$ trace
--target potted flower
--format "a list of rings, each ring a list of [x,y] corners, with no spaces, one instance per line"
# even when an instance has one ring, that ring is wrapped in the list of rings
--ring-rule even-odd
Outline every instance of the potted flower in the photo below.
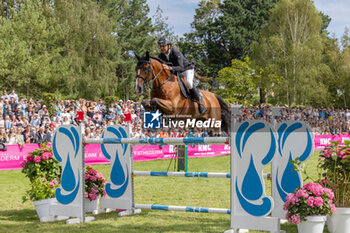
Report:
[[[31,187],[30,189],[26,191],[25,195],[23,197],[23,202],[29,200],[33,201],[33,203],[36,209],[38,217],[40,218],[49,216],[49,210],[48,206],[53,203],[57,203],[57,201],[55,197],[55,191],[59,184],[57,180],[48,181],[46,178],[36,178],[38,179],[34,179],[31,183]]]
[[[98,201],[101,196],[106,196],[105,189],[105,182],[106,184],[105,178],[104,178],[102,173],[98,173],[97,170],[93,169],[91,166],[87,166],[85,173],[85,208],[86,212],[91,212],[98,209]]]
[[[296,189],[294,193],[289,194],[286,199],[283,209],[287,211],[286,218],[288,221],[294,224],[298,224],[298,233],[312,233],[323,232],[324,224],[326,220],[326,216],[327,214],[331,215],[335,210],[335,206],[333,203],[334,194],[331,189],[325,188],[321,185],[317,183],[308,183],[303,186]]]
[[[321,168],[323,173],[322,174],[323,178],[319,181],[322,185],[329,188],[333,190],[334,194],[334,203],[337,208],[336,212],[327,220],[328,228],[331,233],[346,232],[346,229],[350,229],[350,141],[345,141],[344,145],[340,145],[340,141],[332,141],[330,146],[326,147],[321,153],[319,159],[319,168]]]
[[[31,200],[36,208],[39,218],[49,216],[49,210],[48,206],[53,203],[57,203],[57,200],[55,198],[55,191],[58,186],[61,174],[61,167],[59,163],[53,156],[52,152],[52,148],[47,146],[48,145],[44,144],[39,148],[32,152],[27,155],[27,159],[21,163],[22,169],[22,173],[24,173],[26,177],[28,177],[31,183],[29,188],[23,197],[23,201]]]

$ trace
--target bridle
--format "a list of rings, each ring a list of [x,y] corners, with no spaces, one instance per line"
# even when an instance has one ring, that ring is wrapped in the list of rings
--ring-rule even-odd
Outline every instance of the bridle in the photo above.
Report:
[[[137,76],[136,74],[136,79],[141,79],[144,81],[143,85],[150,84],[148,85],[152,86],[152,90],[156,90],[156,88],[153,88],[153,84],[158,78],[163,71],[168,75],[167,79],[158,86],[158,88],[162,86],[167,82],[168,82],[171,76],[171,73],[169,73],[169,76],[163,66],[162,67],[160,70],[149,82],[147,81],[151,73],[153,73],[153,71],[152,66],[150,61],[145,61],[140,65],[139,66],[140,69],[137,70],[141,70],[141,69],[145,63],[148,63],[150,65],[147,69],[146,73],[147,73],[146,77],[143,76],[138,72]]]

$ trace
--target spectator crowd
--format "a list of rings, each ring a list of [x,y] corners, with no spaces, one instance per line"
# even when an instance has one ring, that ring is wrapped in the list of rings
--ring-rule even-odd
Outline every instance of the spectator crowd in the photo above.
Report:
[[[5,89],[0,99],[0,150],[5,150],[7,145],[18,145],[23,147],[27,144],[51,142],[55,129],[62,125],[78,124],[76,119],[78,111],[84,111],[85,137],[90,138],[100,138],[103,130],[106,126],[113,125],[130,125],[132,137],[197,137],[218,136],[222,135],[218,130],[197,128],[174,128],[172,127],[154,130],[152,129],[143,129],[143,114],[144,110],[143,106],[136,101],[129,100],[125,101],[121,100],[111,103],[110,106],[105,106],[104,100],[100,99],[96,102],[83,99],[75,100],[60,100],[54,103],[54,114],[50,116],[47,106],[43,105],[39,99],[29,99],[22,97],[20,99],[13,89],[9,95]],[[305,108],[296,107],[292,108],[284,107],[280,107],[277,111],[269,106],[262,105],[260,106],[243,106],[240,108],[241,114],[235,116],[239,121],[246,120],[261,119],[272,123],[274,118],[279,122],[286,120],[296,120],[303,121],[310,125],[316,134],[331,134],[350,133],[350,109],[318,108],[307,107]]]

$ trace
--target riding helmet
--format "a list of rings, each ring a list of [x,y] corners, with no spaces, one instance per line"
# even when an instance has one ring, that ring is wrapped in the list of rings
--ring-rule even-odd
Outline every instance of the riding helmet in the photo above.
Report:
[[[170,39],[166,36],[161,36],[158,41],[158,46],[161,46],[168,45],[170,44],[171,46],[171,42]]]

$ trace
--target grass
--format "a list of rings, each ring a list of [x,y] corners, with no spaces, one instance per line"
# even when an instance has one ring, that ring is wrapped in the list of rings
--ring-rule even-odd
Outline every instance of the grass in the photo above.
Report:
[[[18,169],[9,171],[0,171],[0,232],[121,232],[125,233],[184,232],[223,232],[230,228],[230,216],[219,214],[188,213],[168,211],[142,210],[141,214],[119,218],[115,212],[95,215],[95,221],[83,224],[66,225],[64,221],[52,223],[40,223],[33,206],[31,202],[22,203],[22,196],[29,185],[28,179]],[[159,204],[204,207],[229,208],[230,196],[229,179],[176,178],[172,177],[135,177],[135,203],[142,204]],[[204,172],[229,172],[230,166],[230,156],[221,156],[210,158],[199,158],[189,159],[189,171]],[[166,171],[171,160],[157,160],[145,162],[137,162],[133,165],[135,170],[154,171]],[[306,163],[306,168],[310,177],[317,178],[317,172],[315,168],[317,163],[318,153],[316,152]],[[297,233],[297,227],[291,224],[285,224],[280,227],[288,233]],[[107,176],[110,170],[109,165],[97,165],[92,166]],[[268,190],[272,182],[267,181],[266,186]],[[173,171],[173,164],[169,169]]]

